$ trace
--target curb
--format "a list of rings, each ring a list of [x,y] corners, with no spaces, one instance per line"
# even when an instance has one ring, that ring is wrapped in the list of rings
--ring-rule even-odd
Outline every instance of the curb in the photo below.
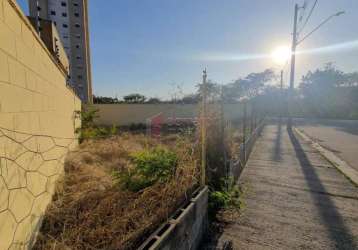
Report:
[[[175,212],[169,217],[168,221],[163,224],[150,236],[147,239],[137,250],[163,250],[174,249],[178,250],[197,249],[207,229],[207,217],[208,195],[208,188],[206,185],[204,188],[200,188],[193,193],[193,197],[185,204],[184,204]]]
[[[335,167],[347,178],[357,187],[358,187],[358,172],[354,169],[347,163],[331,151],[321,146],[321,145],[314,141],[306,134],[301,130],[295,127],[293,127],[294,131],[302,138],[307,142],[311,143],[313,147],[313,148],[317,149],[320,154],[325,158]]]

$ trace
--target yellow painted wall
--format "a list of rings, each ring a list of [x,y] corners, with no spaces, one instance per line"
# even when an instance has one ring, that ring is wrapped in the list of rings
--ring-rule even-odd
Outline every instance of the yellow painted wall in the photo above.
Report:
[[[81,124],[74,111],[81,109],[81,103],[72,90],[66,87],[66,77],[43,43],[39,39],[35,31],[17,5],[13,0],[0,0],[0,250],[7,249],[27,249],[34,238],[34,233],[39,226],[40,219],[51,199],[54,189],[54,184],[63,172],[64,157],[69,150],[77,146],[74,130]]]
[[[197,117],[199,109],[199,105],[189,104],[94,104],[93,107],[98,110],[99,117],[96,121],[97,124],[104,125],[118,125],[116,126],[128,125],[138,123],[145,123],[147,118],[149,118],[160,113],[162,113],[165,118],[173,117],[174,116],[180,118],[192,118]],[[241,118],[243,113],[243,106],[240,104],[224,104],[224,112],[227,120],[235,120]],[[211,107],[209,104],[209,110]]]

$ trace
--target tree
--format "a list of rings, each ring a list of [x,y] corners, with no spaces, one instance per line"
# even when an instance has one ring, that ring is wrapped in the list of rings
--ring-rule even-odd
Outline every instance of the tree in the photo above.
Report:
[[[243,79],[239,79],[231,83],[227,84],[224,88],[224,97],[226,102],[234,102],[244,97],[251,98],[257,97],[264,88],[265,84],[277,78],[273,70],[267,68],[265,71],[257,73],[252,73],[248,75]]]
[[[187,104],[195,104],[199,103],[200,99],[200,95],[198,94],[190,94],[185,96],[180,100],[179,101],[180,103]]]
[[[323,68],[315,70],[314,72],[310,71],[304,76],[302,78],[299,88],[299,93],[302,99],[301,101],[301,105],[304,109],[305,114],[317,117],[350,118],[356,114],[357,106],[356,97],[358,86],[358,72],[349,73],[345,73],[337,69],[332,63],[328,63]]]
[[[208,100],[212,100],[220,96],[220,86],[219,84],[212,81],[213,80],[208,80],[206,83],[206,93]],[[201,83],[197,85],[198,90],[197,93],[198,96],[200,99],[203,93],[203,84]]]
[[[135,94],[131,94],[123,97],[124,101],[127,103],[144,103],[146,99],[147,98],[143,95],[136,93]]]
[[[151,104],[158,104],[163,102],[158,98],[149,98],[146,103]]]
[[[120,103],[120,100],[119,102],[118,98],[107,97],[99,96],[95,96],[94,94],[93,99],[94,104],[109,104]]]

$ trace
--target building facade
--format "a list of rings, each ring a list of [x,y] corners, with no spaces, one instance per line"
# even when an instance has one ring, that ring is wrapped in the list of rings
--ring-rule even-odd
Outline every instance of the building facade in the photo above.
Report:
[[[43,19],[52,21],[57,28],[62,43],[70,62],[70,77],[69,82],[83,102],[88,103],[92,103],[92,88],[91,65],[89,40],[88,7],[88,0],[29,0],[30,17]]]

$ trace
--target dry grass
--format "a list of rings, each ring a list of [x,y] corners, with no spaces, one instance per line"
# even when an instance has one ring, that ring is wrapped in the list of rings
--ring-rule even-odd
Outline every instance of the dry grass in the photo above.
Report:
[[[34,249],[113,249],[136,249],[150,233],[166,220],[169,216],[190,194],[197,182],[197,169],[194,152],[190,147],[191,143],[184,139],[172,138],[165,138],[165,145],[177,153],[179,161],[175,176],[167,183],[158,183],[137,193],[121,190],[113,182],[111,175],[112,171],[131,167],[130,154],[157,145],[158,141],[147,138],[143,135],[136,135],[124,134],[124,135],[104,140],[90,141],[83,143],[78,151],[71,154],[65,165],[65,174],[52,203],[47,210],[41,230]]]

